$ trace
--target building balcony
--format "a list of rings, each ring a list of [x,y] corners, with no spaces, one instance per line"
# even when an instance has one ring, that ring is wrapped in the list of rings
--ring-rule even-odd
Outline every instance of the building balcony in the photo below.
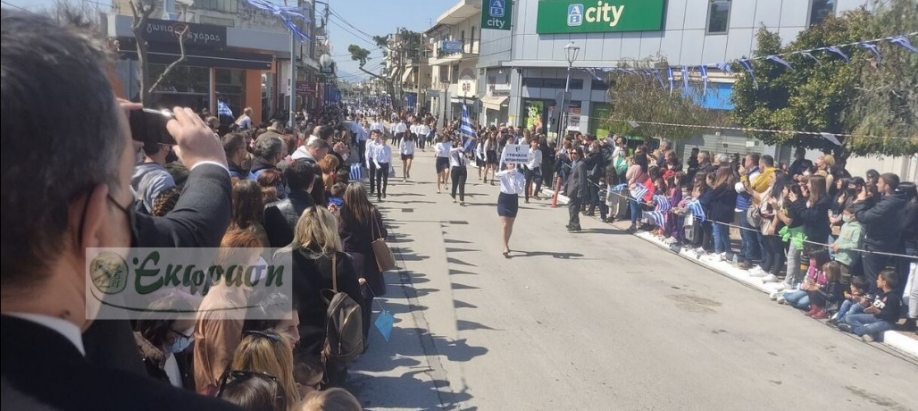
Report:
[[[473,43],[467,44],[460,41],[447,41],[445,40],[434,43],[434,49],[427,63],[432,66],[453,64],[462,61],[466,61],[470,59],[478,59],[479,43],[477,40]]]

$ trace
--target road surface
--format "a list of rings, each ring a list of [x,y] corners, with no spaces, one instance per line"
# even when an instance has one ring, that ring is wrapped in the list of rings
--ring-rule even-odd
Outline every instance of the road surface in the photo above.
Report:
[[[351,367],[353,391],[368,409],[559,410],[918,410],[918,363],[874,347],[803,316],[799,311],[773,303],[761,294],[610,226],[584,217],[582,233],[566,233],[567,209],[551,209],[546,200],[522,204],[511,243],[512,259],[502,258],[496,204],[498,187],[481,184],[473,167],[469,169],[466,206],[455,205],[447,193],[436,194],[433,153],[418,152],[412,172],[415,182],[391,184],[382,208],[401,270],[387,273],[388,293],[380,302],[396,317],[395,329],[388,343],[374,329],[369,351]]]

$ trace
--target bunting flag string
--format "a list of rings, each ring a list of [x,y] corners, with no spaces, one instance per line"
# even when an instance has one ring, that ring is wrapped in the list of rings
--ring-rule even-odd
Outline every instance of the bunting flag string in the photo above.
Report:
[[[641,124],[667,126],[710,129],[721,130],[728,130],[746,132],[754,132],[784,134],[795,134],[819,136],[828,140],[837,145],[841,145],[841,141],[837,137],[873,138],[878,139],[901,140],[918,140],[916,137],[891,136],[877,136],[854,134],[817,132],[794,130],[782,130],[741,127],[717,126],[660,122],[610,119],[610,121],[629,123],[633,129]]]
[[[266,0],[246,0],[248,4],[256,8],[270,13],[278,17],[281,21],[291,32],[293,36],[301,42],[311,39],[308,35],[302,32],[292,19],[298,19],[308,24],[312,22],[310,18],[305,15],[308,9],[300,7],[282,6],[272,3]]]
[[[877,43],[886,42],[901,47],[913,53],[918,53],[918,49],[908,38],[918,36],[918,31],[905,34],[897,35],[875,39],[859,41],[845,44],[834,45],[757,57],[746,57],[732,61],[695,65],[684,65],[678,66],[682,79],[684,87],[688,87],[689,79],[689,70],[698,67],[701,71],[701,80],[706,89],[707,83],[707,68],[712,67],[726,73],[733,73],[731,66],[734,62],[739,64],[751,78],[755,87],[758,86],[752,64],[756,60],[764,60],[784,66],[789,70],[794,70],[792,65],[786,58],[795,55],[799,55],[812,60],[819,64],[823,64],[814,53],[819,52],[826,52],[831,53],[843,59],[846,63],[850,63],[851,57],[844,49],[852,47],[856,47],[866,50],[871,53],[879,64],[882,57]],[[627,67],[616,67],[612,68],[596,68],[605,72],[614,71],[629,74],[649,75],[647,68]],[[667,78],[671,93],[675,88],[675,79],[673,67],[666,67]],[[657,75],[662,87],[664,86],[658,69],[654,68],[653,72]],[[251,1],[265,1],[263,0],[247,0]]]
[[[701,76],[703,84],[702,91],[702,96],[706,95],[707,86],[708,82],[708,78],[707,67],[702,65],[700,68]]]

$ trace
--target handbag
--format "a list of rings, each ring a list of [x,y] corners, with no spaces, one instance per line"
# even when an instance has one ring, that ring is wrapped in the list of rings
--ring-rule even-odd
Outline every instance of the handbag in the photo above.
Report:
[[[378,267],[381,272],[386,271],[393,270],[397,268],[394,255],[391,251],[381,234],[382,230],[379,226],[379,220],[374,215],[373,220],[373,224],[371,228],[372,240],[371,245]]]

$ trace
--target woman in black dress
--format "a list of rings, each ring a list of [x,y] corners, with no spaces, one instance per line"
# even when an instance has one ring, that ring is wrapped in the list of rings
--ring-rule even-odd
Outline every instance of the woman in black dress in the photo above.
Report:
[[[381,215],[377,208],[369,202],[366,190],[362,184],[358,182],[349,184],[344,196],[344,204],[339,213],[339,233],[343,243],[344,251],[352,257],[360,286],[360,291],[363,298],[364,326],[364,335],[368,334],[371,321],[372,303],[374,297],[386,295],[386,286],[382,273],[378,267],[371,243],[379,238],[386,239],[388,234],[383,224]]]

